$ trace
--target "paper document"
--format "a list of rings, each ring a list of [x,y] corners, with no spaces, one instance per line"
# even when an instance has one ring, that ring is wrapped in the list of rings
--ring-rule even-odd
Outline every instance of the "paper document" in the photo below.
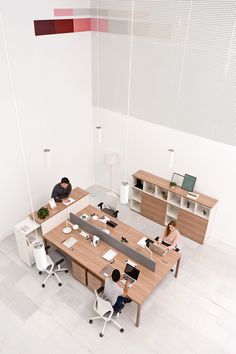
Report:
[[[71,237],[70,238],[63,242],[63,245],[68,248],[69,248],[76,244],[77,242],[77,240],[75,238]]]
[[[74,202],[76,200],[72,198],[68,198],[68,201],[63,201],[62,203],[67,206]]]
[[[137,243],[138,245],[144,248],[146,247],[146,242],[145,242],[147,239],[147,237],[144,237],[140,239]]]
[[[102,256],[105,260],[110,261],[118,254],[116,252],[112,250],[109,250]]]

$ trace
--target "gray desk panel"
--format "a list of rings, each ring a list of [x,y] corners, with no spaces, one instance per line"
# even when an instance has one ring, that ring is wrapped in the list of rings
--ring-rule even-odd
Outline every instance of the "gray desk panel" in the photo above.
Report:
[[[141,264],[149,269],[154,272],[155,272],[155,268],[156,262],[135,250],[108,234],[104,232],[100,229],[92,225],[91,224],[72,213],[70,213],[70,221],[74,224],[76,224],[85,231],[92,235],[97,235],[102,240],[119,251],[123,253],[137,262]]]

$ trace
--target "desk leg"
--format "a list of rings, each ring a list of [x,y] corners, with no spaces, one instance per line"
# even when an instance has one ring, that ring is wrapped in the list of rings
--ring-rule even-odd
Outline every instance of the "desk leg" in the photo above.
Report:
[[[136,327],[139,327],[140,322],[141,310],[141,305],[139,304],[137,304],[137,311],[136,320],[136,324],[135,322]]]
[[[182,258],[179,258],[176,265],[175,277],[177,278],[179,269],[180,259]]]

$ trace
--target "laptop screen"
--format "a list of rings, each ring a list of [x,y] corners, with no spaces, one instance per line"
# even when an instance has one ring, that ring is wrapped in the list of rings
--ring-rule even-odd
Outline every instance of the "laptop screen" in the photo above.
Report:
[[[136,268],[132,266],[128,263],[127,262],[124,272],[126,274],[135,280],[137,280],[140,272],[141,271]]]

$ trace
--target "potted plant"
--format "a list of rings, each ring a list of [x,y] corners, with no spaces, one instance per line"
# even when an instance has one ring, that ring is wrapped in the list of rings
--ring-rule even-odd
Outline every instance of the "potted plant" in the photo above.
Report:
[[[48,208],[44,207],[42,207],[38,210],[37,214],[38,218],[43,219],[44,219],[49,215],[49,211]]]
[[[177,184],[175,182],[171,181],[170,184],[170,186],[172,189],[175,188]]]

